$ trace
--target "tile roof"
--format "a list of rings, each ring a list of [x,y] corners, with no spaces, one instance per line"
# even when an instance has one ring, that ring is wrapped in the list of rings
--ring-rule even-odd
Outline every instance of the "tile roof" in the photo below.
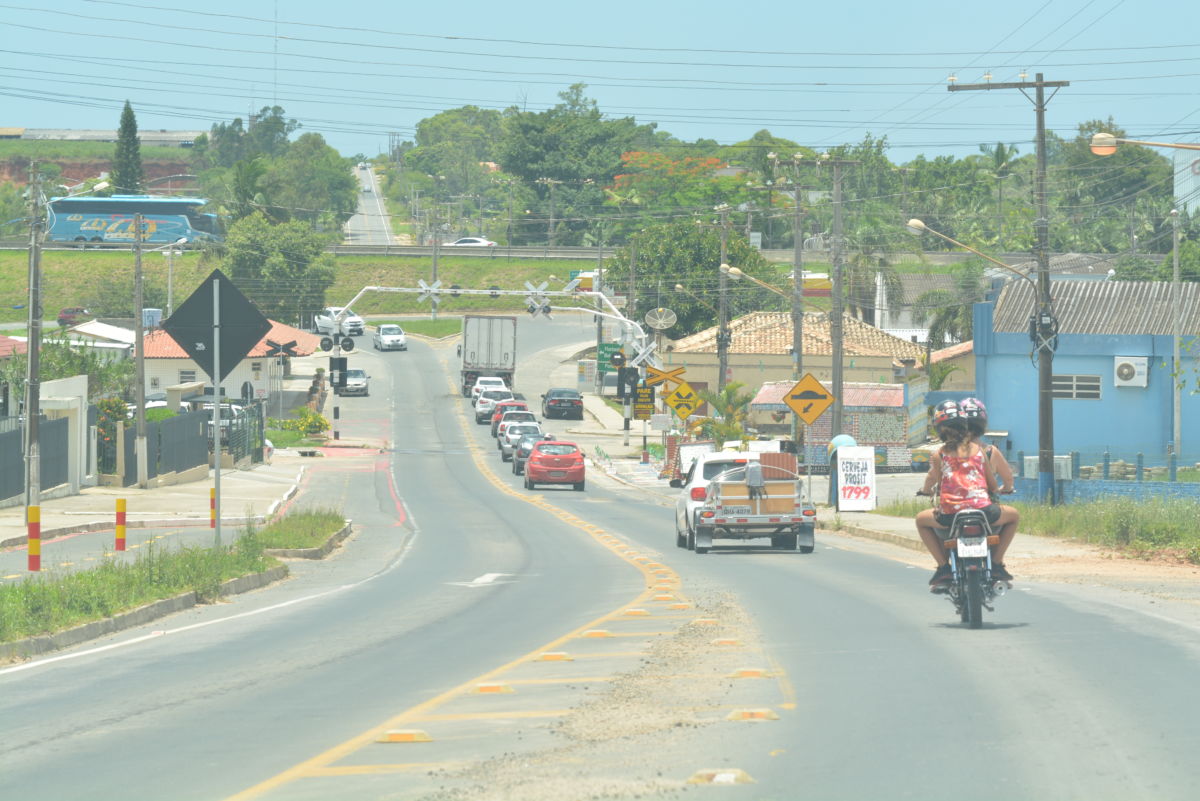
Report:
[[[973,339],[965,342],[953,345],[934,351],[931,355],[931,362],[937,363],[947,359],[951,359],[960,356],[973,352]]]
[[[1059,322],[1059,332],[1065,334],[1172,335],[1171,283],[1159,281],[1107,281],[1053,281],[1050,286],[1053,307]],[[1005,333],[1026,333],[1036,300],[1033,284],[1023,281],[1009,281],[996,301],[993,326],[995,331]],[[1183,281],[1180,290],[1180,308],[1181,330],[1190,336],[1200,329],[1200,283]]]
[[[867,408],[904,408],[904,384],[885,384],[854,382],[845,382],[842,389],[843,407]],[[781,382],[765,382],[751,402],[752,407],[772,411],[782,411],[790,409],[784,402],[785,396],[796,383],[790,380]]]
[[[25,340],[0,335],[0,358],[7,358],[15,354],[23,354],[27,352],[27,344]]]
[[[786,312],[755,312],[730,321],[731,341],[728,352],[736,354],[789,354],[792,343],[791,313]],[[919,358],[925,350],[919,345],[893,336],[846,314],[843,324],[843,348],[845,356],[889,356],[893,358]],[[803,315],[803,349],[805,355],[832,355],[830,328],[827,313],[810,312]],[[678,353],[715,353],[717,328],[714,326],[674,342],[674,351]]]
[[[265,356],[270,348],[267,344],[268,339],[281,344],[296,340],[295,352],[297,356],[307,356],[319,349],[320,336],[271,320],[272,328],[250,351],[245,358],[260,358]],[[144,358],[174,358],[185,359],[189,358],[183,349],[164,330],[156,330],[146,336],[144,342]]]

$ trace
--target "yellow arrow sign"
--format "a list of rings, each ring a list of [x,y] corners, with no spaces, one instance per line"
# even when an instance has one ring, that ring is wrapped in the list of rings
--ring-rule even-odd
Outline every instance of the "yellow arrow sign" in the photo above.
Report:
[[[811,425],[834,403],[834,396],[811,374],[806,374],[800,381],[785,394],[784,401],[806,424]]]
[[[680,384],[685,382],[681,375],[686,371],[684,367],[677,368],[669,371],[663,370],[647,365],[645,384],[652,386],[663,383],[675,383]]]
[[[664,402],[673,409],[682,420],[686,420],[703,403],[691,386],[685,382],[681,382],[677,387],[664,398]]]

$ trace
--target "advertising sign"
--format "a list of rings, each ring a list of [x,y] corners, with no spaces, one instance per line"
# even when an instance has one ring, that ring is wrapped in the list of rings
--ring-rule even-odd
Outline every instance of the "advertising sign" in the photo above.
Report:
[[[842,446],[837,449],[837,511],[871,511],[875,509],[877,500],[875,481],[875,449],[870,446]]]

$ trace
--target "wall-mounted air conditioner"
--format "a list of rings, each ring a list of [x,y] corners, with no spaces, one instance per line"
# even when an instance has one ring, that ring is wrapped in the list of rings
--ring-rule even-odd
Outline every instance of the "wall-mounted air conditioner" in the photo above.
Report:
[[[1146,387],[1148,383],[1148,357],[1142,356],[1115,356],[1114,361],[1114,387]]]

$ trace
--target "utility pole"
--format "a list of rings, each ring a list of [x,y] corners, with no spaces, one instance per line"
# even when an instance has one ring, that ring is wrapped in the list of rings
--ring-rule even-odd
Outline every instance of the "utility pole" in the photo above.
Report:
[[[1173,451],[1177,463],[1182,450],[1181,436],[1182,432],[1181,407],[1181,380],[1182,382],[1180,355],[1181,322],[1180,317],[1180,240],[1179,213],[1176,208],[1170,212],[1172,223],[1173,247],[1172,306],[1173,356],[1172,371],[1173,399],[1173,425],[1172,429]]]
[[[145,489],[148,485],[148,452],[146,432],[145,403],[144,344],[144,308],[142,253],[143,228],[144,220],[143,215],[139,213],[134,216],[134,247],[135,263],[134,267],[135,357],[135,423],[136,427],[135,450],[137,481],[139,488]]]
[[[843,294],[843,246],[842,167],[859,162],[839,160],[826,160],[821,162],[831,164],[833,169],[833,180],[832,267],[833,273],[830,324],[832,359],[832,393],[834,397],[832,412],[832,431],[835,436],[843,432],[843,415],[844,401],[843,394],[844,327]]]
[[[1046,188],[1046,132],[1045,128],[1046,88],[1056,89],[1070,85],[1068,81],[1045,81],[1042,73],[1037,73],[1033,82],[1027,82],[1023,73],[1019,82],[1009,82],[959,85],[952,83],[948,91],[967,91],[1005,89],[1018,89],[1028,98],[1027,90],[1033,89],[1036,121],[1036,147],[1035,198],[1037,209],[1035,254],[1037,262],[1037,299],[1031,327],[1038,365],[1038,406],[1039,428],[1038,497],[1043,503],[1055,503],[1053,478],[1054,456],[1053,413],[1053,357],[1057,342],[1057,321],[1053,312],[1050,291],[1048,243],[1049,213]]]
[[[433,238],[432,247],[431,284],[437,285],[438,277],[438,267],[441,239],[438,220],[439,218],[436,203],[429,213],[432,215],[432,222]],[[437,316],[438,304],[435,296],[431,301],[431,319],[436,320]]]
[[[727,291],[727,250],[729,227],[729,206],[724,203],[715,208],[720,216],[720,260],[718,272],[719,290],[719,323],[717,336],[718,370],[717,392],[721,392],[725,388],[728,369],[728,349],[731,337],[729,329],[729,317]]]
[[[792,322],[793,379],[798,382],[803,376],[803,243],[802,221],[803,212],[800,200],[801,189],[798,185],[795,190],[794,219],[793,276],[793,289],[791,314]],[[800,424],[798,415],[792,414],[792,437],[796,447],[797,459],[803,459],[803,438],[804,428]]]
[[[625,316],[631,319],[636,319],[636,280],[637,258],[637,244],[635,239],[631,244],[630,255],[630,271],[627,304],[627,308]]]
[[[41,278],[40,266],[42,213],[40,176],[35,164],[31,164],[29,182],[31,212],[30,217],[30,239],[28,276],[29,294],[27,356],[27,371],[25,393],[25,500],[27,525],[31,521],[30,508],[34,510],[31,518],[40,520],[40,449],[39,434],[40,412],[40,347],[42,336],[42,316],[40,290]]]

